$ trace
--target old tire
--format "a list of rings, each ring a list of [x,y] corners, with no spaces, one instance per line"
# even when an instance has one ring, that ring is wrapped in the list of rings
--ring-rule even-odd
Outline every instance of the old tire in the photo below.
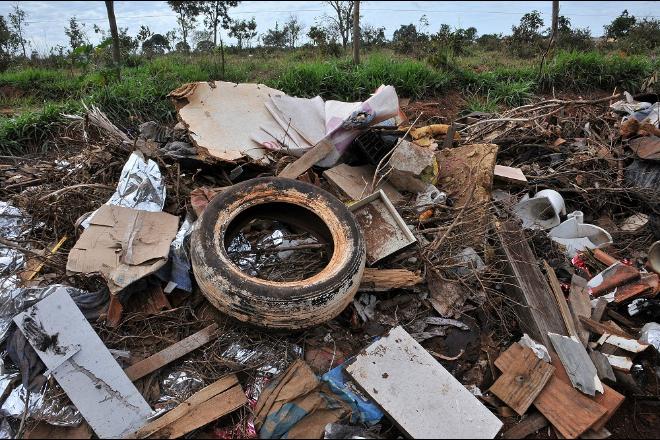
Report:
[[[191,237],[191,257],[194,274],[202,292],[217,309],[242,321],[263,327],[294,330],[305,328],[325,322],[335,317],[352,301],[363,274],[366,254],[363,236],[353,216],[344,204],[327,192],[313,185],[295,180],[280,178],[257,178],[237,184],[224,191],[212,200],[196,224]],[[309,229],[334,245],[328,265],[317,274],[301,281],[277,282],[253,277],[243,272],[230,260],[225,244],[246,223],[257,214],[260,218],[268,217]]]

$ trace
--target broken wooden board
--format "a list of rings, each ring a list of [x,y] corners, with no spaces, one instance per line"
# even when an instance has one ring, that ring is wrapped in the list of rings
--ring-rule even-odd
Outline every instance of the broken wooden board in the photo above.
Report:
[[[629,266],[618,261],[613,264],[589,280],[587,286],[591,295],[596,298],[605,295],[615,288],[623,285],[629,282],[640,278],[640,272],[635,267]]]
[[[499,165],[495,165],[494,170],[494,175],[495,179],[503,181],[514,184],[526,184],[527,180],[524,174],[520,168],[511,167]]]
[[[575,338],[550,333],[549,335],[553,345],[563,365],[569,376],[571,382],[574,387],[586,394],[594,396],[597,391],[603,393],[603,387],[598,376],[597,371],[583,345]]]
[[[579,337],[575,326],[573,317],[570,312],[569,308],[554,270],[544,259],[543,262],[544,268],[546,271],[550,286],[553,293],[566,328],[568,332],[568,335],[572,336]]]
[[[235,374],[231,374],[222,378],[194,394],[172,410],[166,413],[161,417],[147,424],[132,434],[129,438],[178,438],[223,416],[230,413],[249,402]]]
[[[358,166],[350,166],[346,164],[340,164],[323,172],[323,176],[334,186],[338,188],[344,195],[356,201],[365,198],[376,190],[382,189],[390,200],[395,204],[400,202],[405,198],[392,185],[383,180],[381,184],[372,190],[371,187],[375,171],[375,167],[370,165]]]
[[[271,123],[273,119],[265,105],[269,96],[284,93],[261,84],[240,84],[218,81],[209,81],[186,84],[167,95],[172,99],[177,110],[178,118],[186,127],[194,145],[209,156],[226,161],[235,161],[246,157],[256,160],[265,159],[265,150],[251,138],[251,133],[259,130],[260,125]]]
[[[217,333],[218,325],[214,323],[194,334],[181,340],[159,352],[154,354],[145,359],[134,364],[124,370],[127,376],[133,381],[137,380],[159,369],[173,361],[212,341],[217,338]]]
[[[120,367],[86,319],[65,288],[61,288],[14,318],[14,322],[23,333],[53,376],[99,438],[120,438],[143,425],[152,412],[151,408]]]
[[[607,409],[593,401],[593,398],[586,396],[573,388],[556,354],[551,352],[555,373],[543,390],[534,401],[534,405],[565,438],[576,438],[595,424],[606,414]],[[524,347],[514,342],[495,362],[496,367],[502,371],[508,370]]]
[[[615,303],[619,304],[633,299],[647,297],[654,297],[658,292],[660,277],[654,273],[646,273],[641,275],[641,279],[637,282],[633,282],[617,287],[615,294],[614,301]]]
[[[387,291],[394,289],[411,289],[422,283],[424,279],[420,274],[404,269],[387,269],[365,268],[360,284],[359,291],[370,291],[372,292]]]
[[[606,299],[602,298],[598,298],[595,305],[592,310],[591,315],[591,320],[596,322],[600,322],[607,307],[608,303]]]
[[[502,434],[502,438],[507,439],[522,439],[534,433],[547,426],[549,422],[540,412],[535,412],[529,415],[520,422]]]
[[[479,401],[399,325],[383,337],[362,351],[346,369],[355,382],[382,408],[406,436],[413,438],[494,438],[502,426],[502,422]]]
[[[609,419],[613,416],[625,399],[624,396],[605,384],[603,384],[603,394],[598,393],[593,397],[587,397],[607,410],[606,413],[590,428],[597,431],[603,428]],[[561,362],[557,354],[551,351],[550,353],[553,366],[555,366],[555,377],[568,384],[570,384],[570,380],[569,376]]]
[[[544,387],[551,378],[555,368],[551,365],[536,356],[531,349],[524,347],[494,384],[490,388],[491,392],[515,411],[519,415],[525,414],[536,398],[540,394]]]
[[[569,307],[578,336],[583,345],[586,347],[589,340],[590,332],[583,328],[579,320],[580,315],[589,319],[591,315],[591,304],[588,292],[586,288],[587,280],[576,275],[573,275],[569,292]]]
[[[527,239],[520,227],[512,221],[498,223],[496,228],[507,262],[507,273],[514,278],[510,286],[514,298],[518,304],[516,308],[522,330],[534,339],[547,347],[552,347],[548,332],[567,335],[566,328],[553,293],[536,262],[536,258],[528,243]]]
[[[608,334],[620,336],[625,338],[632,339],[632,337],[625,332],[616,328],[612,324],[609,325],[605,323],[597,322],[591,319],[583,317],[579,317],[581,324],[590,331],[598,334],[602,335],[606,333]]]
[[[294,179],[312,167],[319,161],[323,159],[335,149],[335,146],[330,142],[326,140],[323,140],[306,152],[294,162],[286,166],[278,176],[278,177]]]
[[[606,354],[602,354],[606,357],[613,369],[624,372],[629,372],[631,369],[633,364],[630,358],[623,356],[618,356],[610,354]]]
[[[603,344],[607,343],[622,349],[629,352],[635,353],[639,353],[647,349],[649,345],[640,343],[636,340],[622,337],[615,335],[610,335],[606,333],[602,335],[597,344]]]

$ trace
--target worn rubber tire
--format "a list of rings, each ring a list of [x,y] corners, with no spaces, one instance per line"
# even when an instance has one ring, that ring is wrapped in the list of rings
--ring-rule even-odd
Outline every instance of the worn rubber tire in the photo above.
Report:
[[[337,316],[352,300],[357,290],[364,271],[366,254],[363,236],[352,214],[343,203],[327,192],[313,185],[296,180],[280,178],[257,178],[237,184],[219,194],[209,204],[196,224],[191,236],[191,257],[194,274],[203,294],[220,311],[238,319],[261,327],[293,330],[305,328],[325,322]],[[259,216],[281,219],[317,230],[320,235],[328,235],[334,247],[329,263],[322,271],[311,277],[300,281],[278,282],[253,277],[241,271],[230,259],[224,244],[241,226],[255,216],[250,213],[260,209]],[[323,225],[305,224],[313,223],[314,218],[322,221]]]

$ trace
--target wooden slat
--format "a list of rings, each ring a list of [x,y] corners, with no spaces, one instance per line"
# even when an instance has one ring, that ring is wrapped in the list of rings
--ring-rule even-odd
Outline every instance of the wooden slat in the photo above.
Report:
[[[591,320],[595,321],[596,322],[600,322],[602,319],[603,315],[606,310],[608,304],[607,300],[603,298],[599,298],[596,303],[596,304],[591,313]]]
[[[159,369],[173,361],[187,354],[213,340],[217,337],[217,333],[218,325],[214,323],[194,334],[135,364],[123,370],[129,378],[134,381],[143,377]]]
[[[583,278],[573,274],[569,295],[569,308],[580,340],[586,348],[588,342],[590,333],[588,330],[584,329],[579,320],[579,315],[590,319],[591,313],[591,305],[588,292],[586,287],[587,281]]]
[[[621,336],[626,338],[633,339],[629,334],[610,325],[595,321],[591,319],[583,317],[579,318],[583,326],[592,332],[596,333],[600,335],[607,333],[609,334]]]
[[[494,178],[512,183],[519,184],[526,184],[527,180],[524,174],[520,168],[511,167],[499,165],[495,165],[494,170]]]
[[[176,407],[159,418],[149,423],[133,434],[130,438],[146,438],[163,432],[168,426],[175,425],[177,421],[182,419],[191,414],[195,414],[204,403],[212,401],[217,403],[217,418],[223,415],[222,411],[234,405],[234,401],[228,406],[222,405],[222,399],[229,401],[238,397],[233,390],[237,388],[240,389],[240,385],[236,376],[232,374],[222,378],[192,395],[192,396]],[[240,390],[245,404],[248,398]],[[219,402],[212,400],[217,397],[221,397]]]
[[[548,421],[540,412],[535,412],[530,415],[504,433],[502,438],[507,439],[522,439],[540,430],[548,425]]]
[[[535,399],[541,392],[552,376],[555,368],[551,365],[538,358],[531,349],[525,347],[508,367],[492,386],[489,390],[520,415],[525,414]]]
[[[333,144],[327,141],[323,140],[306,152],[294,162],[286,166],[282,172],[278,176],[278,177],[295,179],[325,157],[335,148]]]
[[[568,334],[553,293],[537,264],[535,255],[529,246],[528,241],[522,230],[515,222],[510,221],[497,224],[498,236],[508,264],[507,273],[514,278],[510,288],[512,295],[518,304],[516,308],[522,330],[527,333],[534,339],[542,343],[547,347],[552,346],[547,332]]]
[[[569,335],[579,338],[574,322],[573,317],[570,312],[569,308],[554,270],[544,259],[543,264],[546,271],[551,289],[555,297],[560,313]]]

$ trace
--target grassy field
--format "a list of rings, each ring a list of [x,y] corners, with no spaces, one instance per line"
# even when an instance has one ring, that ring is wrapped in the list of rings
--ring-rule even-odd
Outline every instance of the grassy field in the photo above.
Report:
[[[462,92],[467,100],[466,110],[495,111],[498,107],[522,105],[536,93],[547,91],[586,92],[596,90],[621,90],[638,91],[644,81],[659,69],[660,61],[641,56],[606,55],[597,52],[577,53],[564,52],[549,60],[539,75],[538,62],[512,58],[501,53],[480,52],[452,59],[450,65],[437,69],[422,61],[415,60],[387,51],[374,52],[367,55],[360,66],[354,67],[349,58],[323,58],[311,52],[301,50],[282,54],[228,55],[224,79],[237,82],[260,82],[295,96],[311,97],[318,94],[327,99],[362,100],[381,84],[393,84],[401,97],[418,98],[439,98],[452,89]],[[138,67],[122,68],[122,80],[117,80],[112,71],[101,69],[80,70],[68,69],[59,70],[30,68],[11,70],[0,74],[0,91],[9,96],[0,99],[0,108],[5,116],[0,118],[0,154],[19,154],[28,147],[39,148],[48,136],[50,126],[61,119],[61,113],[80,113],[84,104],[99,106],[118,126],[129,130],[146,120],[170,122],[174,119],[173,108],[165,96],[171,91],[186,82],[222,79],[219,58],[211,56],[188,56],[172,54],[151,60],[144,60]]]

